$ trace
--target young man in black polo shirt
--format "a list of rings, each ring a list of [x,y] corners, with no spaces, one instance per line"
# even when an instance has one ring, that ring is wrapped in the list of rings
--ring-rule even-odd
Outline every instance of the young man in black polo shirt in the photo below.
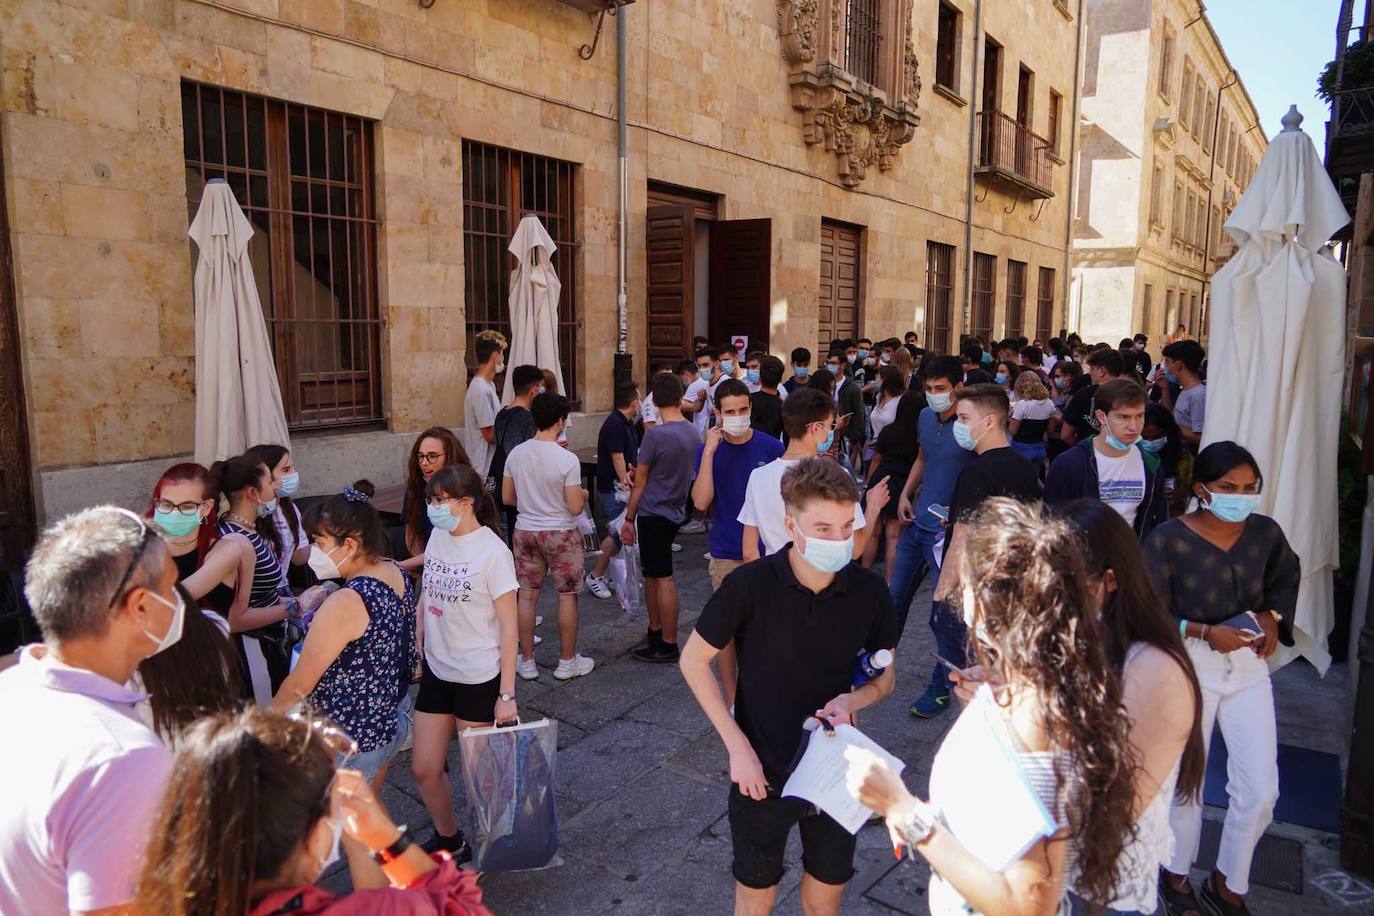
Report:
[[[612,592],[604,577],[612,558],[618,554],[621,546],[617,530],[608,526],[624,511],[634,484],[634,468],[637,458],[638,441],[634,427],[641,407],[639,391],[632,382],[616,386],[614,410],[608,414],[599,432],[597,446],[597,494],[609,532],[601,544],[601,552],[583,581],[588,590],[600,599],[611,599]],[[617,483],[624,489],[626,503],[617,500],[615,491]]]
[[[834,462],[811,457],[785,472],[780,488],[786,509],[785,528],[794,541],[782,550],[732,572],[708,602],[681,656],[682,674],[729,751],[732,786],[729,797],[736,913],[765,914],[771,911],[784,870],[783,859],[791,826],[799,826],[803,850],[802,909],[809,914],[837,914],[846,882],[852,877],[855,836],[809,803],[780,795],[804,735],[803,726],[807,719],[820,716],[833,724],[847,723],[854,712],[882,700],[894,689],[894,667],[856,690],[849,689],[858,652],[892,648],[897,640],[896,616],[883,578],[851,562],[857,489],[852,478]],[[711,671],[711,661],[733,640],[738,659],[738,684],[733,718]]]

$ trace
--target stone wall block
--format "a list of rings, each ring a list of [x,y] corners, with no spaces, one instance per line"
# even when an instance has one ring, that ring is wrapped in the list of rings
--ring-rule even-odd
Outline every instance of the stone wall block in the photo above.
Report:
[[[347,43],[312,35],[311,42],[311,63],[315,69],[369,82],[384,83],[384,67],[382,54]]]
[[[19,7],[5,29],[6,53],[28,51],[65,62],[94,64],[124,73],[175,80],[176,74],[157,31],[145,24],[83,10],[50,0],[20,0]]]
[[[35,450],[35,459],[38,466],[45,468],[93,464],[96,458],[94,423],[92,414],[85,410],[35,410],[30,411],[30,440]]]
[[[347,37],[376,46],[386,47],[387,43],[383,39],[382,14],[375,4],[360,3],[355,0],[347,0],[345,7],[345,22],[344,33]]]
[[[76,300],[65,298],[54,298],[30,297],[25,299],[24,328],[25,336],[24,349],[30,356],[51,359],[73,359],[84,354],[80,317],[80,306]]]
[[[96,402],[105,405],[135,404],[155,406],[194,402],[195,374],[194,357],[160,356],[147,358],[95,360],[89,359],[83,362],[109,380]]]
[[[76,123],[86,123],[126,130],[136,129],[138,125],[138,82],[135,76],[106,66],[82,63],[64,63],[59,60],[53,63],[49,88],[51,99],[45,107],[54,111],[61,119]]]
[[[271,93],[276,97],[299,102],[309,101],[311,62],[311,37],[307,34],[276,26],[268,28],[266,58],[267,78]]]
[[[360,81],[313,69],[310,75],[310,100],[313,105],[374,120],[383,120],[396,91],[381,84]]]
[[[194,357],[195,353],[195,305],[192,291],[188,290],[183,294],[170,299],[162,299],[158,301],[158,323],[159,353],[170,356]]]
[[[105,381],[97,366],[87,359],[86,358],[34,359],[28,360],[29,378],[28,394],[31,411],[87,412],[100,402],[98,391]]]
[[[417,92],[420,88],[425,69],[410,61],[397,58],[387,57],[384,64],[384,80],[386,84],[402,92],[412,93]]]
[[[173,134],[180,136],[182,129],[181,96],[179,82],[142,78],[138,79],[138,126],[140,130]]]
[[[159,310],[157,301],[149,299],[134,299],[116,295],[109,297],[79,299],[82,338],[88,355],[102,357],[157,357],[160,353]]]
[[[346,20],[344,0],[288,0],[280,6],[280,18],[286,21],[293,22],[331,34],[342,34],[345,29]]]
[[[405,269],[405,264],[423,262],[429,258],[429,230],[423,226],[396,224],[388,222],[383,224],[380,239],[379,259],[399,270]]]
[[[55,99],[52,92],[54,60],[31,51],[11,50],[0,45],[0,110],[47,116],[54,114]]]
[[[176,30],[182,34],[205,38],[217,44],[231,47],[254,54],[263,55],[267,52],[266,24],[258,20],[195,2],[183,2],[175,5]]]
[[[149,238],[148,204],[146,193],[139,191],[130,191],[64,183],[61,187],[61,206],[66,235],[94,239],[145,240]]]
[[[167,30],[174,27],[176,16],[176,0],[128,0],[129,18],[155,29],[162,30]]]
[[[57,182],[15,178],[11,183],[13,190],[13,200],[10,210],[11,229],[17,233],[29,233],[47,235],[62,235],[64,231],[60,199],[60,186]],[[3,189],[0,189],[0,202],[3,202]]]
[[[418,133],[384,124],[375,134],[379,171],[388,178],[388,191],[394,194],[394,183],[390,179],[397,176],[415,179],[422,179],[425,173],[424,156],[424,138]],[[401,202],[394,196],[389,198],[389,205],[393,207]],[[404,220],[406,215],[397,213],[400,217]]]
[[[95,408],[91,414],[94,426],[96,462],[103,463],[173,455],[172,432],[173,416],[163,406],[149,406],[127,403]]]
[[[266,56],[244,51],[233,47],[221,45],[218,49],[222,64],[223,82],[226,87],[258,95],[267,94],[269,90],[269,80]]]

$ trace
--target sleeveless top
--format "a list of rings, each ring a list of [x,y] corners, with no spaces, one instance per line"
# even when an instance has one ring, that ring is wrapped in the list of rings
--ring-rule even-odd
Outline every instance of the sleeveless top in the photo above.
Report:
[[[217,584],[196,603],[213,611],[220,617],[228,612],[233,600],[233,590],[221,582]],[[199,570],[201,564],[198,551],[194,549],[189,552],[173,558],[178,571],[178,582],[184,581]]]
[[[1026,784],[1061,828],[1069,824],[1070,797],[1075,781],[1075,768],[1072,756],[1055,751],[1016,751],[1015,757]],[[979,793],[978,780],[968,778],[969,772],[977,771],[977,762],[964,759],[958,752],[944,753],[955,729],[951,729],[935,758],[930,778],[931,792],[930,803],[938,809],[956,800],[943,796],[937,797],[937,788],[946,789],[948,794]],[[927,906],[934,916],[949,914],[972,914],[976,912],[947,881],[932,869]],[[1078,874],[1077,864],[1078,854],[1073,842],[1069,841],[1066,846],[1062,871],[1063,876],[1059,914],[1068,914],[1068,891],[1076,885]],[[990,690],[985,686],[980,688],[960,717],[990,713],[995,701]],[[988,714],[987,721],[1003,728],[997,740],[1010,750],[1019,743],[1000,715]],[[1062,768],[1064,779],[1064,790],[1060,792],[1058,774]],[[945,828],[949,826],[942,811],[939,817]]]
[[[247,538],[255,554],[254,576],[248,606],[254,608],[271,607],[279,602],[285,589],[280,566],[277,558],[271,547],[263,537],[253,530],[242,528],[225,520],[220,520],[217,531],[221,537],[231,534],[238,534]]]
[[[412,578],[402,572],[405,592],[402,598],[385,582],[372,576],[357,576],[342,587],[356,591],[369,615],[369,624],[360,637],[348,643],[325,671],[310,695],[316,710],[342,727],[357,743],[362,753],[388,745],[394,739],[397,729],[397,707],[419,659],[416,643],[416,588]]]
[[[1152,800],[1136,821],[1134,838],[1129,840],[1121,855],[1118,881],[1111,909],[1124,911],[1153,912],[1157,905],[1157,880],[1160,867],[1173,857],[1174,836],[1169,819],[1181,762],[1180,757]],[[1135,643],[1128,650],[1124,668],[1145,648],[1146,643]]]

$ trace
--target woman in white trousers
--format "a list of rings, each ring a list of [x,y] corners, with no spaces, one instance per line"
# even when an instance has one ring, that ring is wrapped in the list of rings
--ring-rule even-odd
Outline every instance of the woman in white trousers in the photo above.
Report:
[[[1292,645],[1291,623],[1300,575],[1298,559],[1275,520],[1256,514],[1263,478],[1251,453],[1233,442],[1219,442],[1205,448],[1194,463],[1193,490],[1200,508],[1156,528],[1145,543],[1146,562],[1177,619],[1203,693],[1201,730],[1209,743],[1214,723],[1219,724],[1228,752],[1227,778],[1228,806],[1215,870],[1195,893],[1187,877],[1198,850],[1202,816],[1201,799],[1176,802],[1170,815],[1175,851],[1160,878],[1160,893],[1170,916],[1192,913],[1231,916],[1248,913],[1244,900],[1254,848],[1270,821],[1278,794],[1277,741],[1273,695],[1266,660],[1280,643]]]

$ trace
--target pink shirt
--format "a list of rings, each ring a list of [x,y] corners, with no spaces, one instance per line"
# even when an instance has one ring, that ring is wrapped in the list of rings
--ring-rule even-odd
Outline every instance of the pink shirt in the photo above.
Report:
[[[87,670],[67,667],[48,656],[39,659],[27,649],[18,665],[0,675],[0,771],[6,775],[0,797],[0,913],[61,913],[108,908],[131,902],[141,864],[140,857],[171,766],[171,754],[138,716],[135,705],[145,696]]]
[[[357,891],[343,897],[337,897],[314,885],[271,892],[254,906],[249,916],[276,916],[283,913],[292,916],[492,916],[483,903],[476,872],[459,869],[450,857],[443,853],[435,855],[440,868],[423,876],[407,888],[391,888]]]

